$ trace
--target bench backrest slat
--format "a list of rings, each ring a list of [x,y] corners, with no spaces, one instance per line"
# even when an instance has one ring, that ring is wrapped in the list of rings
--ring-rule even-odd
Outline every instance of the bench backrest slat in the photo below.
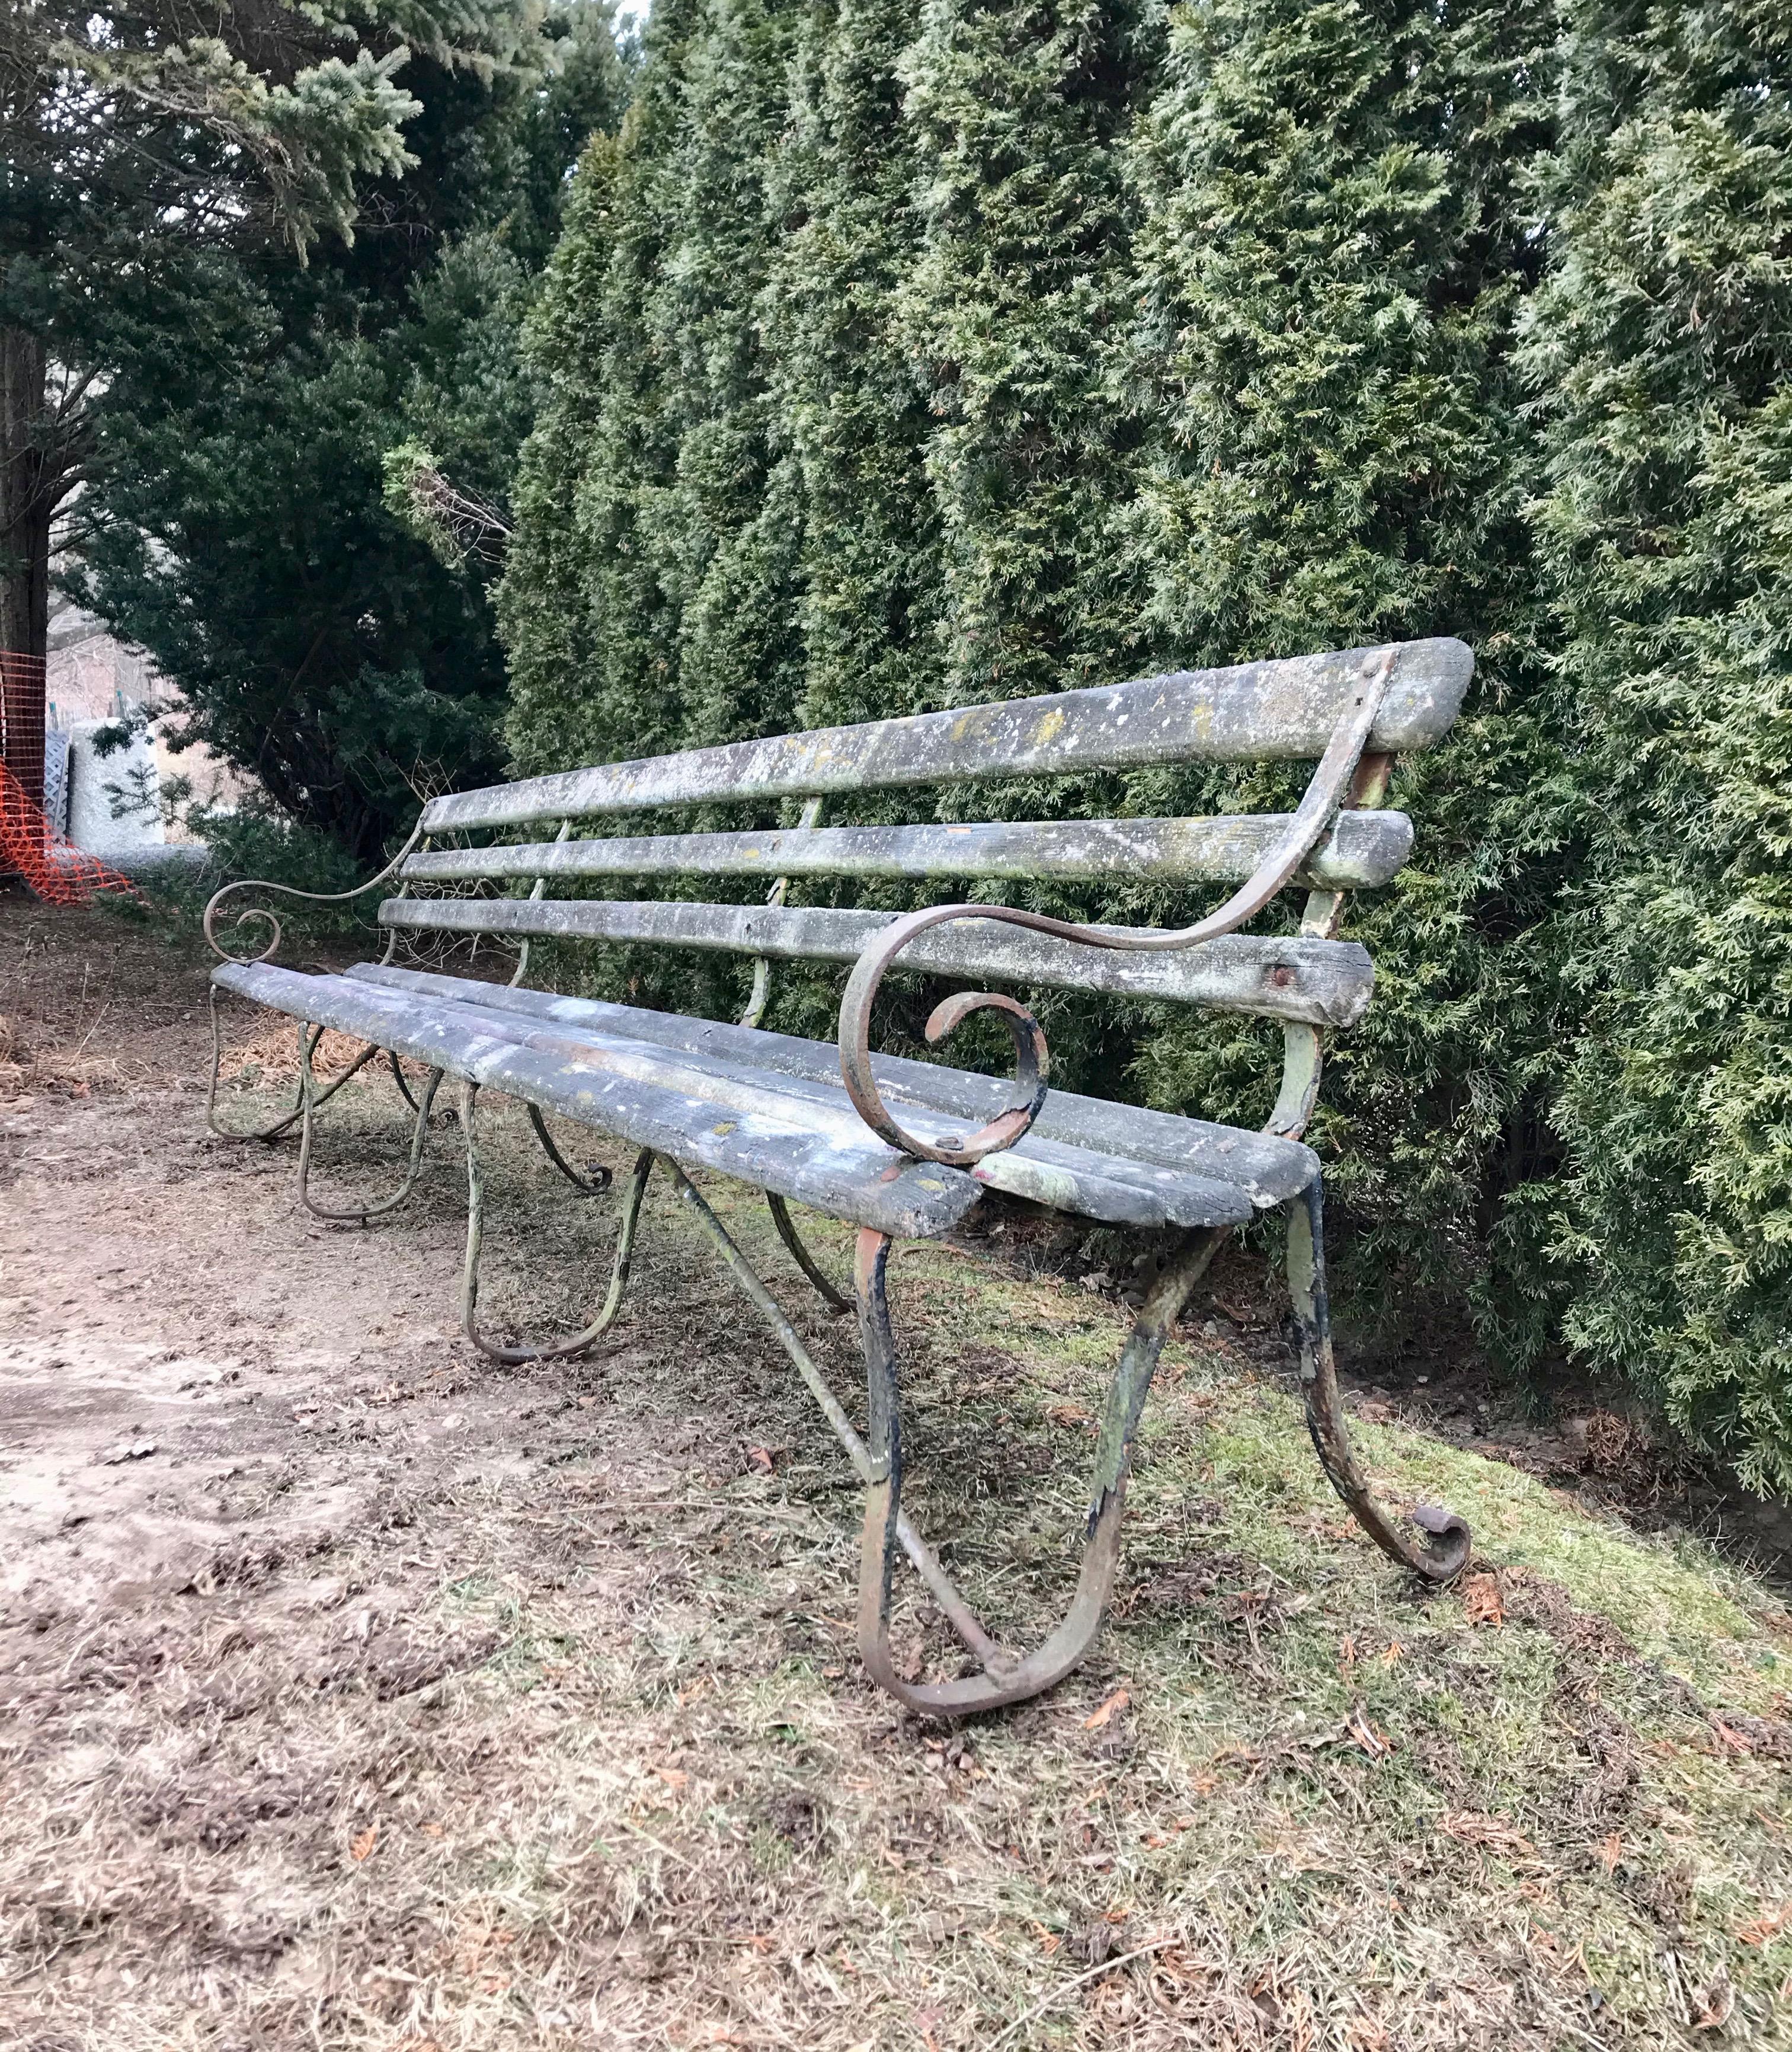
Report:
[[[1121,684],[730,744],[633,762],[599,766],[432,799],[421,816],[425,833],[505,827],[675,805],[779,800],[786,797],[1193,761],[1313,758],[1321,754],[1365,674],[1377,670],[1390,651],[1384,646],[1160,676]],[[1438,639],[1401,644],[1369,743],[1371,749],[1402,753],[1434,745],[1452,725],[1473,671],[1473,655],[1461,642]]]
[[[903,957],[904,965],[936,973],[1114,993],[1336,1027],[1352,1025],[1367,1008],[1374,974],[1367,952],[1356,942],[1234,935],[1174,953],[1120,953],[1082,946],[994,921],[966,920],[920,936]],[[669,945],[791,959],[851,963],[894,914],[884,911],[731,906],[666,901],[401,899],[381,904],[381,923],[405,929]]]
[[[1285,813],[1191,818],[972,823],[605,838],[431,851],[409,857],[399,873],[406,883],[672,875],[1071,879],[1135,877],[1162,880],[1241,880],[1250,875],[1287,826]],[[1411,852],[1412,824],[1403,813],[1347,812],[1313,852],[1297,880],[1324,889],[1366,888],[1389,882]]]

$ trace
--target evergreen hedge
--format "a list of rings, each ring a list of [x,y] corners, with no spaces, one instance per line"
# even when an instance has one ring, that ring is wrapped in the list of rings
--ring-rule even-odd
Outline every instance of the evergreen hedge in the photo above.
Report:
[[[1792,1485],[1792,1087],[1787,603],[1792,496],[1785,22],[1764,0],[1675,11],[1573,0],[1211,0],[1167,12],[1148,0],[661,0],[628,119],[586,152],[529,343],[544,401],[515,495],[519,523],[499,601],[514,672],[511,745],[520,770],[1106,679],[1148,668],[1424,634],[1458,633],[1477,650],[1477,687],[1451,743],[1403,767],[1395,797],[1418,822],[1415,865],[1352,915],[1381,977],[1369,1020],[1340,1043],[1314,1137],[1335,1177],[1359,1282],[1391,1333],[1467,1312],[1486,1345],[1522,1373],[1561,1346],[1630,1377],[1760,1486]],[[1275,1043],[1252,1024],[1054,999],[1047,1007],[1058,1074],[1165,1106],[1260,1120],[1274,1093]],[[1056,810],[1261,804],[1290,788],[1280,771],[1091,776],[1050,793]],[[564,969],[654,1002],[738,1003],[741,972],[620,952]],[[1082,914],[1189,918],[1195,900],[1137,886],[1102,895],[1040,887],[1027,901]],[[777,1024],[829,1032],[835,981],[799,974],[778,984]],[[1031,812],[1046,794],[1021,785],[956,801]],[[895,996],[888,1031],[912,1031],[914,999]]]

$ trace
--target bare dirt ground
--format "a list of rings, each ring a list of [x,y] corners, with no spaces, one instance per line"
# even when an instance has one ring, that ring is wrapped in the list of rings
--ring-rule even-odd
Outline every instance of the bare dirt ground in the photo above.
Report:
[[[1658,1486],[1649,1534],[1597,1501],[1598,1481],[1638,1458],[1615,1424],[1536,1428],[1459,1370],[1360,1392],[1367,1445],[1391,1486],[1431,1487],[1469,1513],[1482,1550],[1461,1589],[1416,1593],[1345,1524],[1305,1453],[1274,1314],[1240,1265],[1224,1273],[1170,1356],[1141,1451],[1126,1583],[1095,1661],[1047,1700],[953,1733],[909,1721],[861,1676],[851,1643],[855,1502],[846,1467],[781,1355],[659,1188],[648,1200],[631,1315],[589,1361],[499,1370],[461,1340],[454,1315],[464,1191],[456,1134],[443,1130],[412,1203],[366,1230],[309,1220],[291,1194],[292,1145],[231,1145],[205,1130],[205,965],[192,937],[163,924],[0,900],[0,2042],[43,2052],[174,2047],[869,2047],[1630,2046],[1792,2043],[1792,1855],[1786,1845],[1792,1626],[1773,1588],[1671,1523]],[[989,1610],[1035,1632],[1065,1598],[1091,1408],[1124,1328],[1124,1306],[1071,1279],[921,1250],[898,1268],[917,1508]],[[537,1333],[581,1323],[606,1272],[615,1203],[569,1193],[512,1112],[499,1117],[487,1308]],[[351,1084],[325,1118],[319,1185],[346,1198],[396,1177],[405,1128],[390,1080]],[[745,1193],[711,1190],[806,1336],[852,1389],[855,1349],[802,1286]],[[263,1020],[226,1015],[247,1084],[280,1080]],[[911,1606],[903,1627],[917,1662],[939,1650],[938,1618]],[[245,1123],[272,1100],[238,1088],[225,1109]],[[844,1236],[813,1222],[837,1268]]]

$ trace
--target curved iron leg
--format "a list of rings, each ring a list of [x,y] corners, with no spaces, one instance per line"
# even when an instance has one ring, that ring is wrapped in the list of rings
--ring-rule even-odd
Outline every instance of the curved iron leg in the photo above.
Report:
[[[1376,1502],[1355,1461],[1336,1381],[1325,1283],[1321,1181],[1317,1176],[1307,1191],[1289,1204],[1287,1270],[1301,1341],[1301,1370],[1309,1431],[1320,1463],[1335,1490],[1367,1533],[1389,1557],[1430,1580],[1445,1583],[1460,1572],[1469,1557],[1469,1527],[1459,1515],[1439,1507],[1418,1504],[1409,1513],[1412,1522],[1426,1537],[1417,1541],[1391,1520]]]
[[[414,1111],[419,1109],[418,1102],[410,1088],[398,1055],[394,1052],[388,1051],[387,1058],[393,1079],[404,1098]]]
[[[731,1273],[769,1325],[820,1406],[862,1480],[869,1484],[874,1476],[871,1456],[793,1327],[712,1211],[677,1164],[666,1158],[663,1162],[679,1195],[718,1248]],[[941,1564],[904,1515],[898,1519],[896,1537],[965,1646],[986,1666],[1000,1666],[1010,1658],[984,1631]]]
[[[308,1181],[315,1132],[315,1111],[329,1093],[316,1095],[310,1057],[316,1043],[313,1040],[302,1044],[300,1057],[301,1136],[297,1175],[298,1196],[302,1204],[315,1216],[328,1221],[364,1224],[397,1208],[410,1193],[419,1174],[427,1139],[428,1114],[444,1072],[439,1068],[430,1069],[424,1095],[417,1106],[406,1174],[396,1193],[370,1206],[336,1210],[319,1205],[309,1196]]]
[[[476,1326],[479,1259],[483,1241],[483,1177],[477,1146],[475,1112],[479,1086],[464,1079],[460,1084],[458,1110],[466,1144],[468,1191],[468,1231],[461,1294],[462,1326],[466,1336],[488,1357],[507,1365],[571,1357],[584,1352],[615,1322],[625,1294],[640,1212],[655,1157],[648,1149],[638,1156],[624,1202],[609,1287],[603,1306],[589,1326],[569,1337],[539,1347],[502,1345],[485,1338]]]
[[[776,1192],[765,1192],[768,1207],[780,1237],[802,1271],[832,1311],[838,1315],[843,1315],[853,1310],[853,1301],[839,1290],[817,1264],[798,1232],[784,1199]]]
[[[985,1666],[984,1674],[936,1686],[908,1684],[895,1671],[888,1638],[891,1575],[901,1498],[902,1468],[896,1361],[888,1309],[886,1275],[890,1239],[885,1235],[865,1228],[859,1235],[855,1268],[860,1323],[867,1371],[872,1464],[862,1541],[859,1632],[862,1656],[872,1678],[910,1709],[936,1717],[959,1717],[1023,1700],[1049,1688],[1079,1664],[1098,1635],[1119,1561],[1121,1518],[1128,1478],[1130,1449],[1161,1349],[1190,1294],[1226,1236],[1223,1228],[1188,1234],[1154,1286],[1121,1355],[1101,1423],[1085,1548],[1075,1597],[1062,1623],[1033,1653],[1016,1662]]]
[[[550,1161],[573,1186],[586,1195],[598,1195],[610,1188],[613,1178],[610,1169],[600,1165],[594,1180],[583,1176],[565,1161],[551,1136],[538,1108],[533,1102],[526,1102],[526,1110],[539,1142]]]
[[[217,1007],[216,986],[209,993],[212,1049],[212,1060],[206,1096],[206,1119],[209,1128],[220,1137],[238,1141],[270,1141],[277,1138],[303,1117],[304,1087],[302,1073],[295,1087],[295,1105],[291,1110],[268,1126],[236,1133],[219,1125],[216,1114],[221,1056],[221,1030]],[[322,1105],[381,1051],[370,1044],[352,1066],[314,1098],[314,1106]],[[314,1051],[325,1029],[300,1020],[298,1028],[302,1067],[307,1037]]]

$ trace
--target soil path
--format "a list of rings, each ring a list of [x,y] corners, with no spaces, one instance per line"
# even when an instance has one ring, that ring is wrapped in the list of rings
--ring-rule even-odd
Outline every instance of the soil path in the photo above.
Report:
[[[1305,2010],[1278,2010],[1258,1968],[1168,1950],[1110,1987],[1094,1970],[1137,1937],[1094,1805],[1134,1747],[1114,1669],[1098,1658],[1076,1687],[984,1734],[947,1737],[905,1721],[860,1677],[851,1649],[852,1499],[840,1462],[775,1349],[677,1229],[663,1192],[650,1199],[630,1323],[592,1361],[506,1373],[476,1356],[454,1320],[464,1202],[457,1145],[444,1135],[402,1223],[366,1231],[309,1220],[293,1200],[291,1147],[230,1144],[205,1130],[206,969],[190,938],[113,915],[56,914],[0,897],[0,1005],[13,1036],[0,1050],[1,1706],[6,1830],[0,1846],[0,2042],[45,2052],[170,2047],[798,2045],[812,2048],[972,2045],[1032,1995],[1015,1957],[1080,2015],[1078,2042],[1306,2044]],[[488,1312],[538,1332],[581,1323],[604,1275],[614,1208],[573,1196],[501,1112]],[[1584,1997],[1445,1933],[1411,1952],[1381,2044],[1555,2043]],[[343,1194],[389,1186],[405,1145],[403,1109],[389,1079],[344,1094],[319,1175]],[[1219,1619],[1213,1672],[1261,1697],[1257,1596]],[[956,1439],[945,1400],[918,1439],[975,1494],[1000,1488],[988,1443]],[[1126,1842],[1173,1851],[1193,1797],[1138,1757],[1163,1820]],[[851,1335],[781,1284],[806,1336],[852,1385]],[[277,1067],[284,1049],[245,1008],[227,1017],[227,1037]],[[1199,1314],[1248,1350],[1252,1312],[1222,1292]],[[1486,1399],[1465,1384],[1454,1403],[1461,1438],[1488,1443]],[[1210,1550],[1204,1585],[1246,1573],[1243,1555]],[[1465,2011],[1426,1992],[1461,1976]],[[1315,1985],[1352,1984],[1341,1956]]]

